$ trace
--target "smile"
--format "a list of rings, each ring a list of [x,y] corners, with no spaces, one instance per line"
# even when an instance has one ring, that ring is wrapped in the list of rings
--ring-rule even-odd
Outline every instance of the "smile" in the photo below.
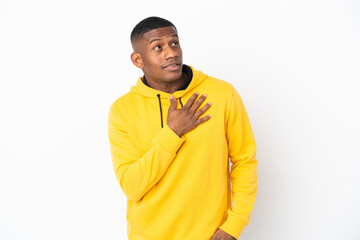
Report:
[[[180,69],[180,64],[175,63],[175,64],[165,66],[164,68],[163,66],[163,69],[171,71],[176,71]]]

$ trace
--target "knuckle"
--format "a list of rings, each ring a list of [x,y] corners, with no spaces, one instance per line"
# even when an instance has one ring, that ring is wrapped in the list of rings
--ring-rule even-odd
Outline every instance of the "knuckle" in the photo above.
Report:
[[[203,113],[204,112],[198,111],[196,114],[196,118],[199,118]]]
[[[193,109],[197,109],[199,106],[199,104],[195,103],[194,103],[192,107]]]
[[[202,109],[203,113],[204,112],[208,110],[209,108],[210,107],[205,107],[203,108]]]
[[[206,97],[202,96],[196,101],[198,102],[202,102],[206,99],[204,98]]]
[[[205,112],[206,112],[207,109],[205,108],[203,108],[198,111],[202,114]]]

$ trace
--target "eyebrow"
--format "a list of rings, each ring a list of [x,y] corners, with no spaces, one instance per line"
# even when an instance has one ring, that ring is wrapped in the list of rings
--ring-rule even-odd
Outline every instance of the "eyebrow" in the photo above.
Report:
[[[148,43],[150,44],[155,41],[159,41],[162,39],[153,39]],[[178,35],[177,34],[173,34],[172,36],[171,34],[171,37],[175,37],[178,38]]]

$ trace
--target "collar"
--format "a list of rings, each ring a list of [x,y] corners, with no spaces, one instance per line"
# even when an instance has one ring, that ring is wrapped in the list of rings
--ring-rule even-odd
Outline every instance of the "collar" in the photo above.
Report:
[[[193,73],[191,68],[188,66],[184,64],[183,65],[182,72],[186,74],[187,76],[187,78],[184,84],[178,89],[177,90],[177,91],[181,90],[185,90],[187,88],[191,81],[193,77]],[[146,86],[150,87],[145,77],[145,74],[142,79],[142,81]]]

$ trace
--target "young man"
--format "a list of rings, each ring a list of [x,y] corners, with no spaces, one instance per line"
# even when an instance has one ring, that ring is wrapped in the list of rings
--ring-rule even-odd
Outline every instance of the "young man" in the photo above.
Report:
[[[131,33],[131,41],[134,52],[130,55],[134,65],[143,70],[144,76],[139,78],[136,85],[126,94],[115,101],[110,108],[108,127],[113,165],[117,179],[127,198],[127,232],[129,240],[231,240],[238,239],[243,229],[249,222],[256,195],[257,185],[256,167],[258,162],[255,157],[256,147],[249,120],[242,101],[238,93],[229,83],[209,76],[182,63],[182,53],[176,28],[170,21],[156,17],[150,17],[139,22]],[[232,163],[231,172],[229,158]]]

